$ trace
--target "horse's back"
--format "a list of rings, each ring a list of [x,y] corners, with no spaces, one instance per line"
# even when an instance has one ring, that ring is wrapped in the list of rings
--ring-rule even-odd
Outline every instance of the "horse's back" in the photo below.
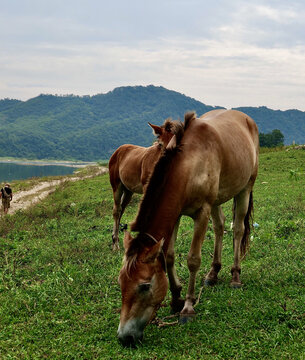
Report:
[[[228,154],[227,155],[231,154],[233,156],[232,160],[235,161],[234,156],[242,156],[245,158],[248,154],[250,162],[257,162],[259,144],[258,129],[254,120],[249,116],[242,112],[235,110],[222,110],[214,110],[203,115],[199,119],[199,126],[205,126],[209,132],[208,136],[213,138],[214,134],[215,141],[220,147],[223,155]]]
[[[114,153],[110,159],[109,164],[110,181],[113,188],[117,187],[121,182],[125,187],[125,188],[132,192],[139,193],[143,193],[143,182],[148,176],[146,167],[149,166],[145,163],[149,163],[150,167],[154,164],[158,146],[154,145],[147,148],[141,146],[126,144],[119,147]]]
[[[143,149],[145,148],[140,146],[129,144],[125,144],[120,146],[114,151],[114,152],[110,158],[108,166],[109,166],[109,170],[110,169],[117,166],[122,160],[132,152],[135,150],[139,149]]]
[[[208,124],[217,131],[221,138],[224,139],[230,137],[234,138],[239,135],[233,132],[235,131],[240,131],[244,134],[250,135],[252,139],[255,146],[258,146],[258,131],[257,126],[255,122],[251,117],[244,113],[240,111],[234,110],[228,110],[220,109],[218,110],[213,110],[204,114],[199,118]]]
[[[220,203],[227,201],[241,191],[249,182],[253,177],[253,183],[257,174],[258,162],[258,132],[257,127],[253,119],[241,112],[233,110],[225,110],[221,109],[211,111],[196,119],[190,126],[185,135],[186,146],[193,154],[192,156],[194,164],[192,171],[193,175],[190,181],[199,183],[204,179],[204,181],[212,181],[218,187],[216,201]]]

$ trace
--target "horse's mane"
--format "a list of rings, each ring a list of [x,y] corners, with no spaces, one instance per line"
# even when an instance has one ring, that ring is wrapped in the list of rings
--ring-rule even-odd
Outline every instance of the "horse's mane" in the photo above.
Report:
[[[137,262],[138,258],[138,254],[145,248],[150,248],[157,243],[157,240],[155,239],[150,235],[146,233],[140,233],[134,238],[133,238],[125,254],[124,260],[124,264],[123,265],[127,272],[128,277],[131,273],[136,267]],[[166,273],[166,262],[165,257],[163,251],[160,251],[158,257],[161,261],[164,270]]]
[[[163,126],[169,131],[173,132],[176,137],[176,147],[168,149],[164,148],[161,156],[156,164],[149,181],[145,194],[142,199],[136,220],[131,225],[131,230],[139,233],[130,241],[129,246],[125,254],[124,265],[129,275],[134,268],[137,262],[137,255],[146,247],[151,247],[154,243],[151,236],[145,233],[152,213],[157,210],[158,200],[162,194],[163,188],[168,176],[168,170],[170,165],[177,152],[181,151],[181,143],[184,133],[196,116],[196,112],[192,112],[185,114],[184,123],[178,121],[174,121],[170,119],[165,120]]]
[[[154,245],[156,243],[155,242],[152,238],[152,237],[147,234],[143,233],[144,234],[139,234],[134,238],[131,241],[127,250],[125,254],[124,265],[126,269],[128,274],[130,274],[132,270],[135,266],[137,261],[137,257],[138,253],[146,247],[148,248]]]
[[[184,125],[181,121],[177,120],[173,120],[170,118],[169,118],[164,121],[163,125],[160,126],[163,128],[165,128],[165,130],[172,133],[173,134],[177,135],[181,133],[182,132],[183,134],[183,129]]]
[[[142,199],[136,219],[131,225],[131,230],[141,233],[145,233],[149,223],[151,216],[157,209],[159,203],[159,199],[163,192],[163,189],[169,174],[168,170],[177,152],[181,151],[181,142],[184,134],[192,120],[196,118],[195,112],[190,112],[185,114],[184,123],[177,121],[173,121],[169,119],[165,120],[164,126],[171,126],[171,131],[175,131],[174,133],[176,137],[176,146],[172,148],[164,148],[161,156],[155,166],[150,178],[145,194]]]

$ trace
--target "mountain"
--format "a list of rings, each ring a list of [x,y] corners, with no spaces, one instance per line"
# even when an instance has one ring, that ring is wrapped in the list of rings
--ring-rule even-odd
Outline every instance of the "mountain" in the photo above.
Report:
[[[105,94],[100,94],[93,96],[78,96],[70,95],[64,96],[42,95],[26,101],[4,99],[0,101],[0,128],[2,136],[0,138],[0,157],[8,156],[12,157],[42,159],[56,159],[95,160],[108,159],[116,148],[122,144],[127,143],[149,146],[154,138],[151,130],[147,123],[162,124],[166,118],[183,119],[185,111],[195,110],[198,115],[219,107],[208,106],[194,99],[177,92],[150,85],[145,87],[141,86],[119,87]],[[285,136],[285,142],[290,143],[294,140],[299,143],[303,143],[305,139],[305,113],[297,110],[281,111],[276,111],[263,107],[258,108],[237,108],[247,113],[256,120],[260,131],[266,133],[276,128],[282,131]]]
[[[303,144],[305,143],[305,112],[297,110],[288,110],[284,111],[278,110],[273,110],[264,106],[262,107],[240,107],[235,109],[245,113],[252,117],[256,122],[258,126],[260,132],[267,133],[273,132],[271,130],[277,129],[281,130],[285,137],[285,144],[292,144],[294,140],[296,143]]]
[[[17,104],[22,102],[20,100],[10,99],[3,99],[1,100],[0,101],[0,112],[4,111],[15,106]]]

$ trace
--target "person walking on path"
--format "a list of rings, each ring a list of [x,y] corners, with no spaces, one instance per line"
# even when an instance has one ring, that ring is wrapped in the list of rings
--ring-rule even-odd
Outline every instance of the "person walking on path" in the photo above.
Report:
[[[13,197],[12,190],[10,186],[11,185],[7,183],[3,188],[1,188],[0,194],[0,198],[2,198],[2,202],[3,210],[4,214],[7,214],[10,207],[10,202],[11,202]]]

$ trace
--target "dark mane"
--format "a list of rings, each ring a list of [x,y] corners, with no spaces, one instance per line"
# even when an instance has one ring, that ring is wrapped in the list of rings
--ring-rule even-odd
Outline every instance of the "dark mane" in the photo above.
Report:
[[[195,112],[191,111],[189,112],[187,112],[184,117],[184,131],[188,128],[192,121],[196,119],[197,116]]]
[[[163,152],[155,166],[149,181],[145,194],[142,199],[136,219],[131,225],[131,230],[141,233],[145,233],[152,215],[157,211],[158,204],[158,200],[162,194],[166,182],[169,174],[168,170],[177,152],[181,151],[181,141],[185,131],[188,127],[191,121],[196,118],[196,114],[192,112],[186,114],[184,123],[177,121],[171,121],[171,125],[175,129],[176,141],[176,147],[168,149],[163,149]]]
[[[149,247],[153,246],[156,242],[152,239],[152,237],[147,234],[143,233],[140,234],[139,234],[134,238],[133,238],[129,245],[129,247],[126,253],[126,255],[128,258],[133,256],[134,255],[139,252],[140,249],[144,249],[145,247]]]
[[[161,127],[165,128],[166,131],[179,136],[184,133],[184,125],[181,121],[175,120],[171,120],[173,119],[169,118],[165,120],[163,125]]]
[[[139,234],[134,238],[133,238],[129,245],[128,249],[125,254],[124,263],[124,267],[126,268],[127,274],[131,273],[132,269],[134,269],[137,262],[137,257],[140,252],[146,247],[151,247],[154,243],[154,242],[150,236],[146,234]]]
[[[172,125],[174,121],[170,118],[168,118],[164,121],[163,125],[160,126],[164,128],[165,128],[166,131],[170,132],[172,128]]]
[[[157,208],[157,202],[154,200],[158,199],[162,192],[165,183],[167,178],[167,174],[166,170],[170,165],[171,162],[175,155],[176,151],[172,150],[167,150],[165,149],[159,160],[156,164],[144,196],[142,199],[136,220],[131,224],[131,231],[145,232],[147,228],[151,214],[155,212]]]
[[[135,269],[137,263],[138,255],[145,248],[150,248],[154,245],[156,244],[156,239],[154,239],[151,235],[144,233],[140,233],[130,242],[128,250],[125,252],[124,265],[128,275],[130,275],[133,269]],[[162,257],[161,255],[161,259],[164,271],[166,271],[166,267],[164,253]]]
[[[177,136],[181,136],[182,133],[183,135],[184,128],[184,124],[180,121],[172,120],[172,118],[167,118],[164,122],[160,127],[164,129],[165,129],[166,133],[170,133],[175,135]],[[157,143],[163,147],[164,145],[163,141],[162,136],[161,134],[158,134],[156,143]]]

